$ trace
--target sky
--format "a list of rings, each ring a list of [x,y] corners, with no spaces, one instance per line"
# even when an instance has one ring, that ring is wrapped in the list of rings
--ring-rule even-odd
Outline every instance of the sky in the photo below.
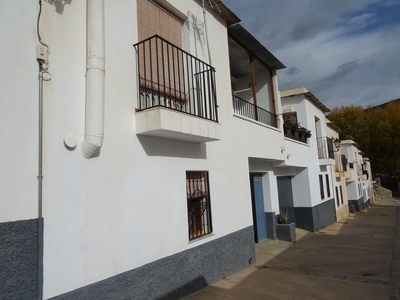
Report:
[[[277,72],[280,91],[301,87],[305,87],[330,109],[350,105],[367,107],[381,104],[400,97],[400,0],[223,0],[224,4],[241,19],[241,24],[287,67]]]

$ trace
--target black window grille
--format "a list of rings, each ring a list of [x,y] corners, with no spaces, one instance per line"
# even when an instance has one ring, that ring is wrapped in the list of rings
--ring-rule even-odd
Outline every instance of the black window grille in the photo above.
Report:
[[[327,193],[327,197],[330,197],[331,195],[329,180],[329,177],[326,173],[325,177],[326,181]]]
[[[320,175],[319,176],[320,191],[321,199],[324,199],[325,198],[324,193],[323,177],[324,176]]]
[[[187,171],[186,174],[187,201],[188,215],[189,240],[195,239],[210,233],[212,232],[211,210],[210,201],[209,181],[208,172],[204,171]]]
[[[342,206],[344,203],[342,190],[342,186],[340,186],[340,189],[341,201]]]
[[[340,203],[339,200],[340,202],[338,188],[336,185],[335,189],[336,193],[336,199],[337,207],[341,206],[340,205]]]

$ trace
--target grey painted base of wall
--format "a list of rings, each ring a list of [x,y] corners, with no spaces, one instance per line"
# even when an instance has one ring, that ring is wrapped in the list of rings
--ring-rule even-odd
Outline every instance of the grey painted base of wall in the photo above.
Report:
[[[265,212],[266,221],[267,233],[267,238],[269,239],[276,240],[276,238],[275,225],[277,224],[275,212]]]
[[[0,299],[38,299],[38,237],[39,223],[37,218],[32,220],[28,220],[0,223]],[[42,218],[41,225],[43,221]]]
[[[349,207],[351,204],[353,211],[349,211],[352,212],[358,212],[365,209],[366,208],[370,207],[370,199],[369,199],[365,202],[363,201],[363,197],[362,197],[357,200],[349,200]]]
[[[334,199],[330,199],[316,206],[312,207],[295,207],[296,227],[310,231],[317,232],[322,229],[336,222],[336,213]]]
[[[255,263],[255,246],[253,225],[241,230],[199,246],[153,262],[136,269],[118,275],[53,298],[58,300],[65,299],[83,300],[90,299],[102,300],[115,299],[144,299],[148,300],[155,299],[180,299]]]

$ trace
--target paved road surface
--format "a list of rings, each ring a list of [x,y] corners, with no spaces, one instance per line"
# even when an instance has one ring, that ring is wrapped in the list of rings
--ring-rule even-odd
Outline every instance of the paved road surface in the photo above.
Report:
[[[246,269],[184,299],[187,300],[222,300],[233,299],[237,300],[280,299],[327,299],[366,300],[370,299],[385,300],[400,299],[400,206],[400,199],[389,198],[380,201],[375,205],[363,211],[348,217],[345,221],[334,224],[317,233],[312,233],[297,229],[297,243],[293,244],[280,241],[266,240],[256,245],[257,261],[256,265]]]

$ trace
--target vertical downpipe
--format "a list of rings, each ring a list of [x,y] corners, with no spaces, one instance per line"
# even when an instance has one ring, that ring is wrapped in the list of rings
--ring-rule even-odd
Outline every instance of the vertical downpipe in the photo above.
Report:
[[[37,175],[38,183],[38,272],[37,276],[38,284],[38,299],[42,299],[43,293],[43,235],[42,209],[42,188],[43,174],[42,170],[43,164],[43,67],[41,62],[39,62],[39,107],[38,130],[38,177]]]
[[[104,117],[105,87],[105,43],[104,20],[104,0],[87,0],[87,62],[86,85],[85,131],[85,136],[81,146],[81,151],[83,156],[88,159],[98,156],[103,143],[104,135]]]

